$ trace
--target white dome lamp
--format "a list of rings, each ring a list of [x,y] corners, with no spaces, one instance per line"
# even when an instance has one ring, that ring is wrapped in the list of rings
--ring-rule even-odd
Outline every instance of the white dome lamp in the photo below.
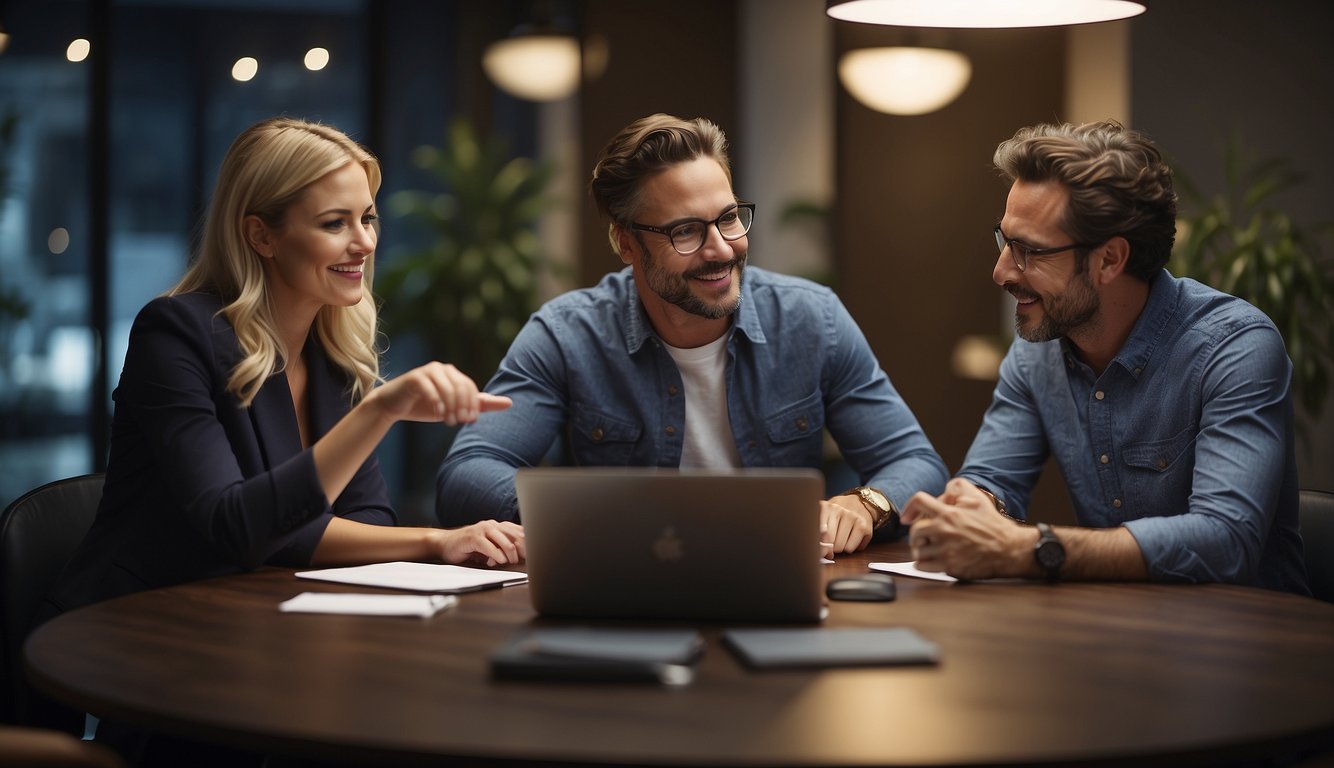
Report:
[[[1145,12],[1148,0],[826,0],[826,15],[841,20],[874,24],[916,27],[955,28],[1007,28],[1073,25],[1125,19]]]
[[[484,51],[482,61],[484,71],[497,86],[515,97],[532,101],[544,102],[564,100],[576,92],[580,84],[581,54],[579,41],[572,35],[550,26],[537,27],[525,25],[518,28],[507,37],[491,44]]]
[[[881,47],[850,50],[841,56],[838,66],[839,81],[860,103],[879,112],[897,115],[921,115],[941,109],[959,96],[967,86],[971,75],[971,63],[963,53],[943,49],[919,47]]]

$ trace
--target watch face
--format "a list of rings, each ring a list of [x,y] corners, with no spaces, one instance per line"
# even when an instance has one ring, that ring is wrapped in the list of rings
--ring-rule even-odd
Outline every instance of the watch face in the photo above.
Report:
[[[887,498],[880,492],[873,488],[864,488],[862,492],[864,497],[873,504],[883,511],[888,511],[890,506]]]
[[[1060,542],[1052,540],[1041,542],[1036,550],[1036,556],[1040,566],[1047,569],[1059,568],[1063,564],[1065,555],[1063,546]]]

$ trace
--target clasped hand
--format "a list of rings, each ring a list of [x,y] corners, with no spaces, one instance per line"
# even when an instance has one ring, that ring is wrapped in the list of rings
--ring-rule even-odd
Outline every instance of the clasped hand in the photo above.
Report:
[[[902,513],[902,523],[910,525],[909,542],[918,567],[926,571],[944,572],[959,579],[982,579],[1016,575],[1022,571],[1024,556],[1031,561],[1031,548],[1023,545],[1024,527],[999,513],[988,497],[969,481],[954,477],[939,498],[919,491],[907,502]]]

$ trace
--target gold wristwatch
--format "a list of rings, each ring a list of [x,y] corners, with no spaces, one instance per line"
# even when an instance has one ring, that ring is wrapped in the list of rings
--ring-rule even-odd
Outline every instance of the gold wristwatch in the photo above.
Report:
[[[880,490],[867,486],[862,486],[850,490],[841,495],[856,495],[865,508],[871,513],[873,521],[873,530],[879,530],[892,520],[898,521],[898,511],[893,503]]]

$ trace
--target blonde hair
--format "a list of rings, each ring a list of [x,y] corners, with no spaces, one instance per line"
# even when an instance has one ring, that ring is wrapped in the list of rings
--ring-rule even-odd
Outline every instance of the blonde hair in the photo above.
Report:
[[[184,277],[166,295],[175,295],[204,290],[216,292],[225,304],[221,312],[233,327],[244,358],[230,372],[227,388],[248,408],[263,383],[285,366],[269,293],[259,255],[250,247],[244,233],[243,219],[254,214],[271,227],[280,227],[290,206],[302,197],[309,185],[352,162],[365,169],[373,197],[381,183],[380,165],[374,156],[343,133],[329,126],[290,118],[273,118],[253,125],[236,138],[223,161],[206,217],[197,255]],[[373,258],[365,261],[361,301],[352,307],[324,306],[315,317],[315,332],[331,360],[347,374],[352,402],[360,401],[380,379],[377,340],[377,310],[372,293]]]

